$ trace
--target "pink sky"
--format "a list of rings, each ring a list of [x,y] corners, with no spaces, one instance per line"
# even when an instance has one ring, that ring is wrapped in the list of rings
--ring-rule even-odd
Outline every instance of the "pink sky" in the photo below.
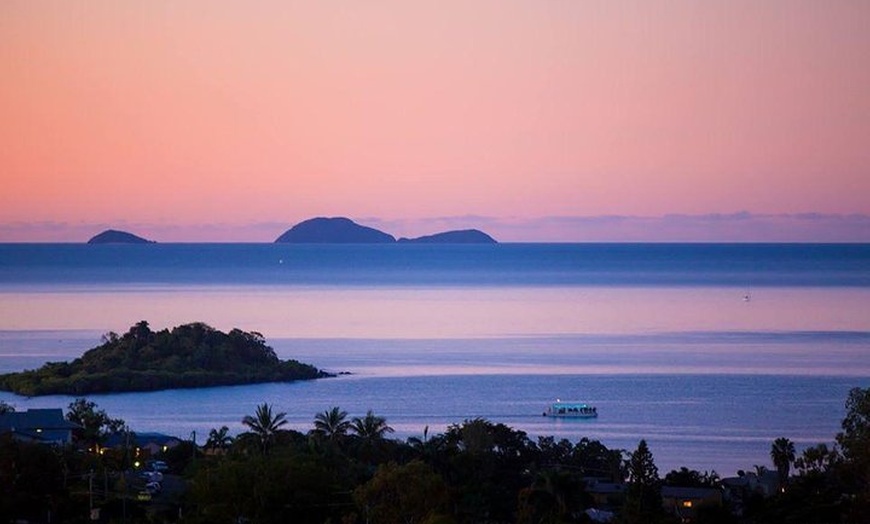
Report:
[[[443,227],[482,227],[502,240],[870,240],[870,1],[627,1],[321,2],[257,1],[148,2],[5,0],[0,9],[0,241],[83,241],[105,227],[123,228],[160,241],[272,240],[290,225],[313,216],[347,216],[402,236],[430,233]],[[742,237],[740,231],[759,220],[773,226]]]

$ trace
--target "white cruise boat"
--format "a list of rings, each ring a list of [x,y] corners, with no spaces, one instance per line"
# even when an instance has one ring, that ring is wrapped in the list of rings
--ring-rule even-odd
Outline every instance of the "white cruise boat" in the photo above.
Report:
[[[593,406],[586,403],[572,402],[565,402],[558,400],[551,404],[543,414],[545,416],[571,418],[594,418],[598,416],[597,409]]]

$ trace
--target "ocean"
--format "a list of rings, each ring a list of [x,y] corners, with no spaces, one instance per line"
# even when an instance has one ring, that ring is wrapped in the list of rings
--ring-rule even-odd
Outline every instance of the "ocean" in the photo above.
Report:
[[[779,436],[792,439],[801,448],[835,439],[849,388],[870,386],[870,244],[549,244],[427,245],[154,244],[146,245],[0,244],[0,372],[34,368],[46,362],[76,358],[109,331],[122,332],[144,319],[156,330],[198,320],[218,328],[261,332],[282,358],[294,358],[346,376],[308,382],[91,396],[99,406],[139,431],[159,431],[204,443],[209,430],[226,424],[234,434],[243,430],[240,420],[263,401],[286,413],[292,429],[309,430],[315,414],[337,405],[357,417],[369,410],[386,417],[397,438],[439,432],[466,419],[481,417],[539,436],[600,439],[606,446],[631,450],[646,438],[662,474],[681,466],[727,474],[769,463],[770,443]],[[540,416],[554,399],[586,401],[599,407],[595,420],[556,420]],[[27,398],[0,392],[0,398],[21,410],[31,407],[65,407],[74,399],[63,396]]]

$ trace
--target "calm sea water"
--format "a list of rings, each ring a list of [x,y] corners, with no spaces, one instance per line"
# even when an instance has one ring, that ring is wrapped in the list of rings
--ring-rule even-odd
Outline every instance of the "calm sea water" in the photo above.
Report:
[[[287,413],[294,429],[309,430],[314,414],[337,405],[357,416],[369,409],[387,417],[399,438],[444,430],[450,424],[480,416],[538,435],[599,438],[608,446],[631,449],[646,437],[662,471],[683,466],[729,474],[768,462],[770,442],[784,435],[802,446],[834,440],[848,388],[870,386],[870,245],[826,245],[510,244],[490,246],[339,246],[179,244],[89,246],[0,244],[0,372],[38,367],[47,360],[67,360],[94,346],[105,331],[122,331],[143,318],[157,329],[200,320],[220,329],[238,328],[262,332],[281,357],[299,359],[332,371],[351,371],[352,375],[314,382],[95,396],[92,400],[139,431],[155,430],[203,441],[209,429],[224,425],[241,432],[240,419],[264,401]],[[540,416],[547,402],[557,398],[594,402],[601,416],[591,421],[552,420]],[[18,407],[66,407],[71,397],[23,398],[3,392],[0,398]]]

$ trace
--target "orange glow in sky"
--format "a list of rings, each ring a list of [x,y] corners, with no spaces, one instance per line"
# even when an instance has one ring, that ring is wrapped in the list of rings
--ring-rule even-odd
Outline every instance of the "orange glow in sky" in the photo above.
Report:
[[[211,223],[238,232],[257,224],[274,224],[267,241],[297,221],[320,214],[384,221],[395,235],[431,233],[439,219],[476,228],[475,216],[517,224],[549,217],[701,215],[734,213],[870,215],[870,2],[782,0],[549,2],[521,1],[430,2],[152,1],[148,2],[5,0],[0,9],[0,242],[36,239],[83,241],[69,229],[81,224],[140,224],[139,235],[170,226],[200,228],[185,240],[212,238],[203,232]],[[549,225],[535,232],[505,225],[501,237],[520,240],[547,238]]]

